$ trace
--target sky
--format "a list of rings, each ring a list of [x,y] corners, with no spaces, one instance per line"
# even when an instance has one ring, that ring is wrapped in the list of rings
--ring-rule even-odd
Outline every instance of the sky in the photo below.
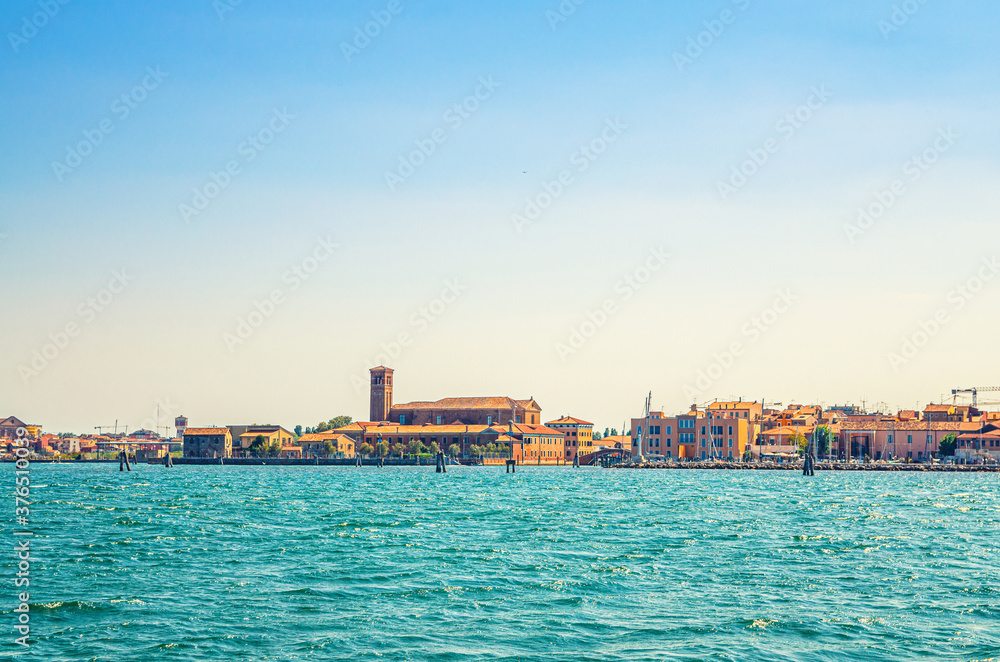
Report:
[[[339,414],[368,419],[367,368],[383,362],[395,369],[395,402],[462,396],[535,397],[546,421],[566,414],[618,429],[652,397],[652,407],[674,413],[717,399],[741,398],[776,403],[858,404],[891,410],[951,399],[951,389],[1000,385],[1000,264],[1000,125],[997,121],[1000,7],[989,1],[851,0],[835,3],[747,0],[611,3],[592,0],[478,2],[178,0],[145,3],[11,0],[0,7],[0,306],[0,411],[53,431],[93,432],[96,426],[167,427],[182,413],[195,426],[265,423],[310,426]]]

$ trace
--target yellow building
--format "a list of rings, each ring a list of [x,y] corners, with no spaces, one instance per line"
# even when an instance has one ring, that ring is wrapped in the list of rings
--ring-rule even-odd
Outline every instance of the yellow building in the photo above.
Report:
[[[332,432],[324,432],[322,433],[311,433],[302,435],[298,440],[298,444],[302,449],[303,457],[322,457],[355,458],[355,442],[348,435]],[[324,449],[328,440],[333,446],[333,452],[328,455]]]
[[[281,447],[291,446],[294,441],[294,435],[280,426],[269,425],[265,426],[250,426],[238,436],[239,443],[233,446],[237,446],[236,450],[245,452],[255,441],[259,437],[263,437],[266,444],[270,444],[277,441]]]
[[[585,455],[596,451],[593,440],[593,423],[567,416],[560,419],[548,422],[544,426],[563,432],[565,436],[565,459],[571,463],[578,455]]]

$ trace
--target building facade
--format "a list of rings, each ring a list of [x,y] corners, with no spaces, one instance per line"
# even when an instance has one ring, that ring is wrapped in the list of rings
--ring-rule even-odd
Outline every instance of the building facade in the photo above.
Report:
[[[547,422],[545,426],[552,429],[563,432],[565,436],[565,447],[564,452],[566,461],[571,463],[580,455],[590,454],[596,450],[593,439],[593,423],[569,416],[565,416],[559,419]]]
[[[227,458],[232,456],[232,438],[229,428],[187,428],[184,433],[183,452],[184,457],[203,458]]]
[[[389,421],[393,402],[393,369],[383,366],[370,369],[371,384],[370,389],[370,421],[374,422]]]
[[[324,432],[322,433],[311,433],[302,435],[297,441],[302,450],[302,455],[307,458],[314,457],[355,458],[355,441],[349,436],[332,432]],[[326,450],[328,441],[332,447],[332,452],[328,454]]]
[[[633,456],[640,454],[650,459],[678,459],[695,460],[722,459],[737,460],[742,458],[751,446],[750,433],[751,417],[735,417],[740,411],[729,411],[721,409],[712,412],[695,408],[686,414],[666,418],[662,411],[650,412],[649,418],[636,418],[631,420],[631,433]]]

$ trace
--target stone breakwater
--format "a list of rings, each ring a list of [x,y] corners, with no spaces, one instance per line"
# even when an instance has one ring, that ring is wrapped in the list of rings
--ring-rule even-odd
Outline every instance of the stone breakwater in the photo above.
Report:
[[[957,465],[886,463],[861,463],[855,464],[819,462],[814,464],[815,471],[858,471],[881,472],[938,472],[961,473],[1000,473],[1000,465]],[[670,462],[649,462],[612,465],[608,468],[687,470],[719,470],[752,471],[758,470],[769,471],[794,471],[803,472],[803,462],[791,463],[757,462],[747,463],[737,462],[733,463],[705,461],[684,463]]]

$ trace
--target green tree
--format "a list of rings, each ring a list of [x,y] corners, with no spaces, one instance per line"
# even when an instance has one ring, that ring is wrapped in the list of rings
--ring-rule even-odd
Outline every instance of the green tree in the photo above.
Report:
[[[315,428],[315,432],[319,433],[328,431],[331,428],[327,422],[320,422]]]
[[[302,426],[300,425],[296,425],[294,429],[294,436],[297,438],[301,437],[303,433]]]
[[[606,427],[604,431],[603,436],[606,437],[613,433],[610,432],[609,428]],[[595,437],[597,433],[595,431]]]
[[[957,434],[951,433],[942,438],[939,444],[938,454],[941,458],[954,456],[957,446]]]
[[[393,455],[398,455],[402,459],[405,449],[404,445],[400,442],[396,442],[391,446],[391,450]]]
[[[377,453],[379,457],[384,457],[388,455],[390,447],[389,442],[383,440],[376,444]]]
[[[337,446],[332,440],[328,439],[324,441],[322,448],[323,452],[326,457],[329,457],[333,455],[337,452]]]
[[[329,429],[335,429],[347,426],[353,422],[352,416],[347,415],[340,415],[334,417],[328,421]]]
[[[410,455],[416,456],[424,452],[424,446],[419,439],[411,439],[407,445],[407,449]]]
[[[254,439],[250,446],[248,450],[260,453],[262,448],[266,445],[266,438],[262,435],[257,435]]]
[[[592,436],[592,439],[595,441],[601,440],[603,438],[601,433],[599,431],[595,431]]]
[[[461,449],[458,444],[452,443],[448,449],[448,453],[451,457],[456,458],[460,455]]]
[[[362,456],[367,457],[371,455],[375,451],[372,445],[366,442],[361,444],[360,448],[358,450]]]
[[[789,441],[800,453],[804,453],[808,445],[808,439],[798,431],[795,431]]]
[[[617,429],[613,428],[612,428],[610,433],[612,437],[613,436],[617,436],[618,434],[618,433]]]
[[[263,443],[260,447],[259,454],[263,457],[275,457],[279,456],[282,448],[280,442],[276,438],[268,442]]]
[[[439,445],[436,441],[432,441],[428,448],[428,452],[436,456],[440,451]]]
[[[482,448],[478,445],[472,444],[469,449],[470,453],[475,457],[479,457],[482,452]]]

